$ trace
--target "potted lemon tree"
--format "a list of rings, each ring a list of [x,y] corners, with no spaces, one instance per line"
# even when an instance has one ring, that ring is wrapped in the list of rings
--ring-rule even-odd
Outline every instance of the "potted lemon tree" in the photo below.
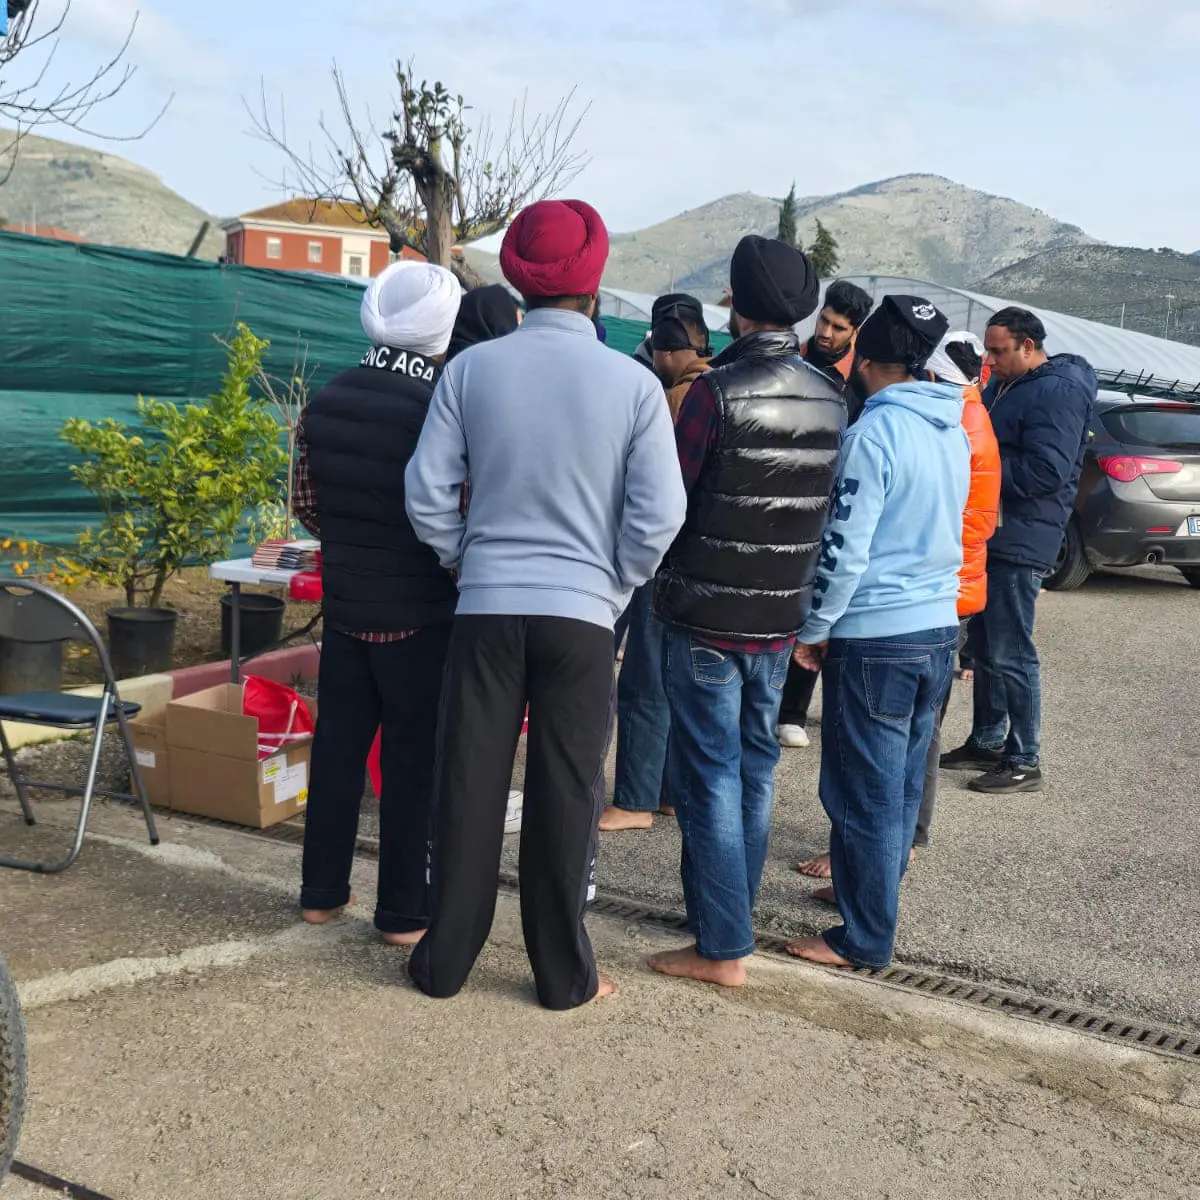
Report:
[[[138,399],[139,428],[108,419],[93,423],[76,417],[66,423],[60,436],[79,452],[83,460],[72,468],[75,479],[97,497],[103,516],[98,526],[81,534],[68,568],[76,574],[123,590],[125,604],[106,613],[114,669],[121,678],[165,670],[171,667],[177,612],[163,605],[164,586],[187,565],[214,561],[229,555],[247,514],[277,496],[287,461],[278,416],[254,387],[268,343],[240,324],[226,348],[227,364],[220,390],[204,402],[183,405],[147,398]]]

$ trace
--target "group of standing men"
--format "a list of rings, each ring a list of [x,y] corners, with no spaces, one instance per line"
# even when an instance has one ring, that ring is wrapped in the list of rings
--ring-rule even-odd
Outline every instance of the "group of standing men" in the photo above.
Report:
[[[415,944],[409,974],[431,996],[453,996],[463,985],[491,929],[511,769],[527,708],[528,747],[520,854],[521,918],[541,1004],[571,1009],[614,990],[597,971],[583,919],[594,888],[598,830],[647,828],[660,812],[674,812],[682,835],[681,874],[694,945],[650,960],[660,972],[738,986],[755,945],[751,918],[766,857],[780,742],[796,744],[817,671],[823,675],[821,798],[830,819],[830,875],[843,924],[788,948],[819,963],[879,967],[891,959],[902,878],[937,764],[930,751],[949,694],[961,618],[980,608],[984,557],[1002,495],[1009,530],[987,570],[987,605],[1000,615],[976,637],[976,719],[971,741],[946,764],[985,767],[981,790],[1025,790],[1039,785],[1033,603],[1051,526],[1077,481],[1096,382],[1083,360],[1046,360],[1036,318],[1017,309],[998,314],[987,337],[999,458],[977,390],[981,349],[922,297],[886,296],[879,306],[846,282],[829,287],[814,338],[803,347],[793,329],[817,310],[821,286],[803,252],[756,235],[742,239],[730,263],[732,344],[713,357],[701,304],[689,295],[663,296],[654,306],[649,352],[630,359],[602,346],[592,319],[609,245],[603,221],[584,202],[537,203],[519,215],[505,238],[500,264],[526,310],[481,322],[478,308],[504,309],[503,288],[463,294],[450,273],[426,264],[395,264],[369,287],[363,324],[374,345],[361,366],[334,379],[305,411],[297,473],[298,514],[325,543],[326,627],[301,897],[306,919],[320,924],[350,901],[349,877],[365,756],[377,723],[383,723],[380,890],[375,922],[388,941]],[[629,634],[618,685],[617,782],[613,806],[603,808],[603,770],[612,717],[614,625],[627,614]],[[1060,412],[1041,414],[1047,381]]]

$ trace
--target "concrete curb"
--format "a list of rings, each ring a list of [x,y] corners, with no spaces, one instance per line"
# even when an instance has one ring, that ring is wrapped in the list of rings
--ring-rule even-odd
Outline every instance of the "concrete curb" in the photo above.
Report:
[[[319,645],[307,644],[274,651],[255,658],[243,665],[242,675],[253,674],[279,683],[290,684],[297,676],[307,681],[317,679],[320,657]],[[231,660],[219,662],[203,664],[170,672],[174,685],[174,697],[182,697],[230,681]]]
[[[123,700],[141,704],[143,715],[152,715],[165,709],[173,695],[173,681],[169,675],[159,674],[118,681],[118,690]],[[5,722],[5,730],[11,746],[14,750],[27,746],[65,740],[77,735],[78,731],[52,728],[22,723]],[[97,697],[102,693],[102,685],[89,685],[84,687],[68,689],[70,694]]]

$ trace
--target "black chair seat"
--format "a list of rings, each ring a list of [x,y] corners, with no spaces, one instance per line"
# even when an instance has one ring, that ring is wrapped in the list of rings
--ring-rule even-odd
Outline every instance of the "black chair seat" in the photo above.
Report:
[[[65,728],[76,726],[84,727],[94,724],[100,712],[102,699],[66,693],[44,692],[33,692],[0,696],[0,719]],[[122,702],[121,707],[127,717],[133,717],[141,711],[141,705],[133,702]],[[116,720],[115,705],[109,712],[108,720]]]

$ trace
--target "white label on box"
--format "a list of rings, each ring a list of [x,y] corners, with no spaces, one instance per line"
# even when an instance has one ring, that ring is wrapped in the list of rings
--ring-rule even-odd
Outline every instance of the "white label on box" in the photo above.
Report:
[[[142,749],[135,750],[135,758],[138,766],[143,768],[154,769],[156,766],[156,752]]]
[[[282,771],[286,770],[286,756],[280,755],[264,761],[262,765],[262,780],[264,784],[272,783],[278,779]]]
[[[307,762],[301,762],[293,766],[284,768],[274,782],[274,800],[275,804],[281,804],[293,799],[307,796]]]

